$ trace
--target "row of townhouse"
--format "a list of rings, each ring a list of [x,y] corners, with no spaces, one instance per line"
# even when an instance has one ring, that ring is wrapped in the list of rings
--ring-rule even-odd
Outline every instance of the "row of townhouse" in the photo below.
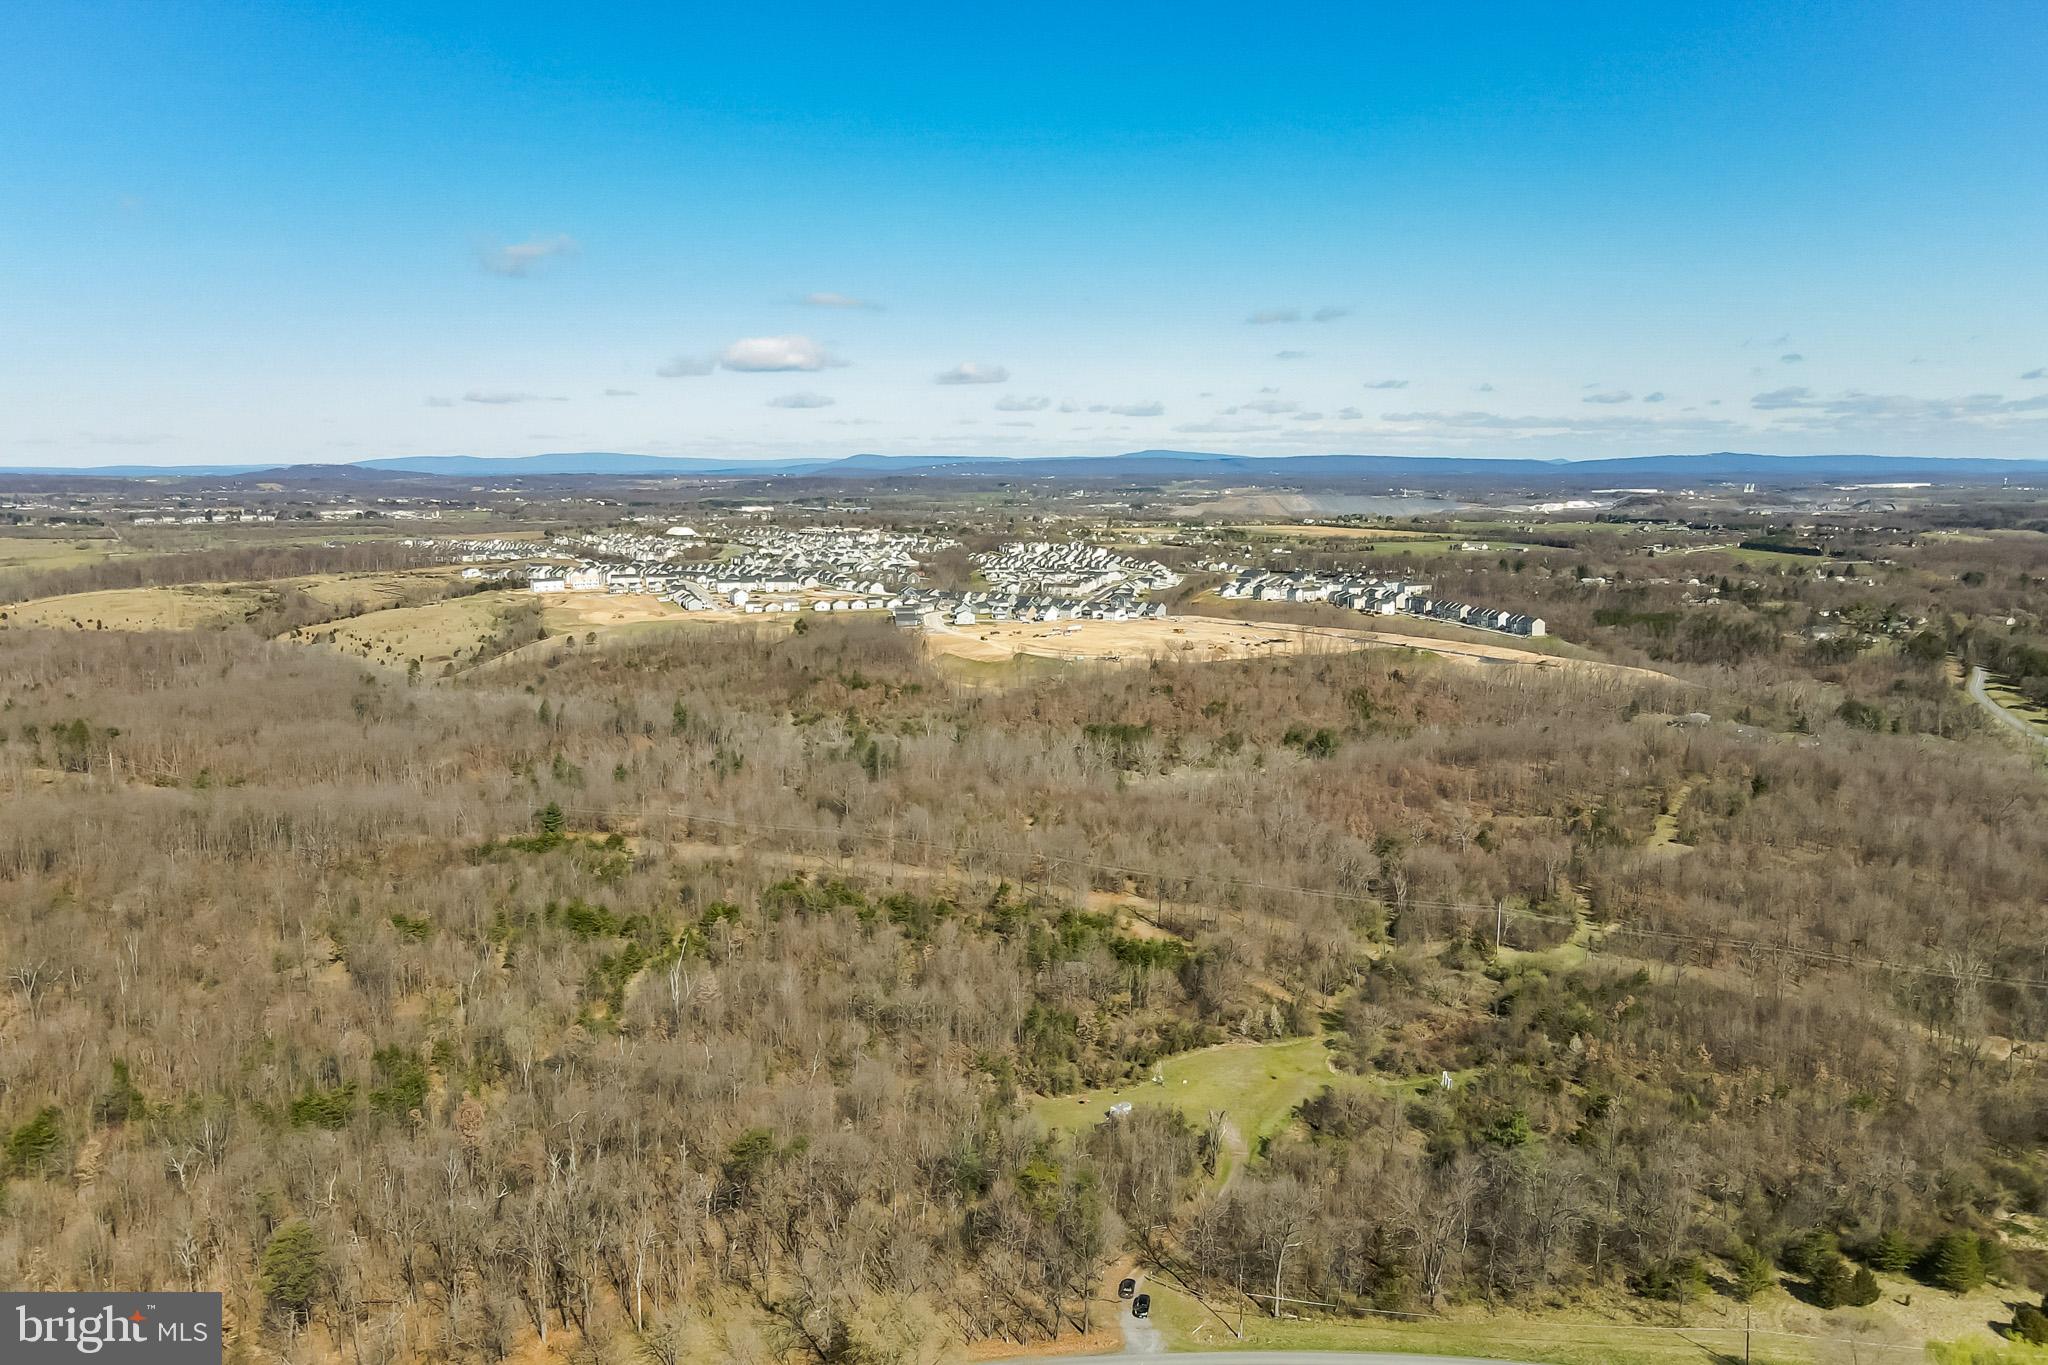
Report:
[[[1421,598],[1410,610],[1410,614],[1429,619],[1433,619],[1516,635],[1536,637],[1545,635],[1545,624],[1541,618],[1444,599]]]
[[[553,545],[597,561],[627,563],[665,563],[687,554],[687,547],[675,540],[636,532],[602,531],[553,537]]]
[[[1125,589],[1084,599],[998,590],[963,592],[909,591],[890,604],[898,626],[917,627],[935,624],[966,626],[984,622],[1055,622],[1060,621],[1162,619],[1167,615],[1164,603],[1143,600]]]
[[[567,568],[552,564],[532,566],[529,572],[528,585],[530,591],[540,594],[575,592],[602,592],[608,589],[611,571],[601,565],[583,564]]]
[[[495,563],[527,559],[537,554],[537,546],[531,542],[490,538],[445,540],[427,539],[408,539],[402,543],[408,546],[431,549],[457,563],[470,564]]]
[[[974,558],[983,576],[997,588],[1017,592],[1044,594],[1057,590],[1068,596],[1084,598],[1106,589],[1123,588],[1140,592],[1166,590],[1180,583],[1180,575],[1157,561],[1128,559],[1106,548],[1081,542],[1027,542],[1008,544]]]
[[[277,520],[276,513],[252,511],[240,508],[219,508],[200,513],[180,512],[164,512],[136,515],[130,518],[131,524],[138,525],[218,524],[226,523],[273,522]]]
[[[1428,596],[1429,583],[1361,575],[1324,575],[1305,570],[1281,572],[1244,568],[1218,590],[1220,597],[1261,601],[1321,602],[1366,614],[1388,616],[1401,614],[1462,624],[1535,638],[1547,632],[1542,618]]]

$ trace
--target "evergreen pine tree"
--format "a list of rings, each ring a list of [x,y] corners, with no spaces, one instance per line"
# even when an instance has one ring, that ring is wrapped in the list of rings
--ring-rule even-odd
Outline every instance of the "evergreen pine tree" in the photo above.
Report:
[[[1893,1273],[1904,1271],[1913,1263],[1914,1249],[1906,1237],[1896,1229],[1891,1229],[1880,1235],[1870,1246],[1864,1259],[1875,1269]]]
[[[1955,1293],[1966,1293],[1981,1286],[1986,1280],[1979,1242],[1973,1235],[1956,1231],[1940,1238],[1930,1250],[1926,1263],[1926,1277],[1937,1286]]]
[[[259,1263],[259,1286],[268,1305],[296,1322],[307,1321],[319,1285],[324,1258],[317,1234],[303,1219],[294,1218],[280,1225],[265,1246]]]
[[[1768,1260],[1755,1247],[1744,1245],[1737,1249],[1733,1257],[1735,1273],[1734,1284],[1735,1297],[1745,1303],[1776,1286],[1776,1277]]]
[[[1821,1308],[1832,1309],[1849,1304],[1854,1280],[1854,1273],[1842,1256],[1834,1255],[1821,1261],[1812,1272],[1812,1299]]]

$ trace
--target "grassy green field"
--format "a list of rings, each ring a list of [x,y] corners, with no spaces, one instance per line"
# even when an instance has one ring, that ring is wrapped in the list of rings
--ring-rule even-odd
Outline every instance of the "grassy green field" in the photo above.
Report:
[[[935,654],[930,657],[933,669],[949,680],[971,686],[1007,686],[1055,676],[1080,666],[1073,662],[1040,655],[1019,654],[1002,661],[971,660],[948,654]]]
[[[2000,680],[1995,675],[1986,677],[1984,692],[2009,712],[2029,722],[2038,730],[2048,732],[2048,709],[2036,704],[2009,684]]]
[[[1544,1313],[1489,1311],[1476,1304],[1453,1308],[1439,1318],[1272,1318],[1250,1303],[1217,1294],[1204,1306],[1168,1277],[1152,1277],[1145,1285],[1153,1300],[1153,1318],[1173,1350],[1369,1351],[1539,1362],[1543,1365],[1727,1365],[1745,1359],[1745,1309],[1717,1296],[1677,1309],[1642,1314],[1640,1301]],[[1756,1303],[1748,1359],[1759,1365],[1801,1365],[1858,1360],[1904,1364],[1931,1359],[2021,1365],[2048,1365],[2048,1350],[2020,1347],[2014,1355],[1984,1325],[2005,1318],[2011,1291],[1990,1286],[1963,1296],[1934,1292],[1898,1277],[1885,1276],[1887,1295],[1872,1309],[1823,1312],[1774,1289]],[[1603,1306],[1615,1309],[1613,1317],[1600,1317]]]
[[[1153,1279],[1146,1287],[1153,1297],[1153,1317],[1174,1350],[1233,1350],[1382,1352],[1541,1362],[1545,1365],[1698,1365],[1743,1359],[1740,1330],[1705,1329],[1692,1333],[1648,1331],[1588,1322],[1535,1323],[1527,1320],[1447,1321],[1272,1319],[1246,1304],[1238,1339],[1230,1329],[1241,1324],[1235,1306],[1216,1302],[1214,1312],[1177,1289]],[[1764,1338],[1752,1358],[1758,1364],[1813,1361],[1812,1349]],[[1885,1351],[1886,1360],[1912,1360],[1912,1356]]]
[[[1072,1132],[1100,1124],[1112,1104],[1161,1105],[1178,1109],[1199,1128],[1211,1111],[1223,1111],[1244,1141],[1251,1146],[1284,1127],[1297,1107],[1334,1080],[1325,1038],[1317,1036],[1269,1044],[1233,1043],[1181,1054],[1159,1063],[1156,1080],[1037,1100],[1031,1110],[1050,1132]],[[1219,1180],[1228,1176],[1227,1165],[1218,1169]]]
[[[67,538],[0,535],[0,571],[50,571],[83,567],[99,563],[126,552],[119,542],[108,536]]]

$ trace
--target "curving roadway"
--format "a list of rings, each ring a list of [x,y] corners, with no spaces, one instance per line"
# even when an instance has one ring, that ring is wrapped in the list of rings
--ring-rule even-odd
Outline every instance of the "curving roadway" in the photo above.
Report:
[[[2048,746],[2048,734],[2044,734],[2025,718],[2012,712],[1990,696],[1986,689],[1987,673],[1983,667],[1971,666],[1967,686],[1968,694],[1996,719],[2011,729],[2041,745]]]

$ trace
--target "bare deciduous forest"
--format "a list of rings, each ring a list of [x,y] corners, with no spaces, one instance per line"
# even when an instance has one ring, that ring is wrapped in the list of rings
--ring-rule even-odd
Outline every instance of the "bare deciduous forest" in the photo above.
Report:
[[[1283,1254],[1293,1293],[1351,1310],[1552,1302],[1597,1289],[1662,1300],[1777,1281],[1848,1294],[1843,1258],[1954,1289],[1994,1274],[2038,1296],[2048,1262],[2018,1230],[2047,1214],[2048,789],[2039,760],[1995,739],[1941,675],[1949,651],[1994,648],[1936,624],[1928,646],[1867,655],[1743,641],[1739,600],[1705,627],[1659,621],[1660,591],[1574,599],[1505,563],[1443,588],[1527,603],[1616,658],[1670,666],[1668,685],[1383,651],[1066,672],[1001,688],[961,686],[884,623],[838,621],[793,632],[695,624],[437,682],[270,638],[314,618],[185,635],[13,630],[0,645],[1,1279],[24,1288],[209,1287],[226,1291],[236,1358],[496,1361],[562,1346],[589,1359],[931,1361],[974,1339],[1028,1344],[1101,1325],[1103,1268],[1165,1228],[1197,1285],[1272,1281]],[[1033,1099],[1142,1080],[1169,1055],[1312,1036],[1328,1043],[1329,1073],[1297,1115],[1216,1179],[1229,1116],[1153,1110],[1054,1137],[1031,1114]]]

